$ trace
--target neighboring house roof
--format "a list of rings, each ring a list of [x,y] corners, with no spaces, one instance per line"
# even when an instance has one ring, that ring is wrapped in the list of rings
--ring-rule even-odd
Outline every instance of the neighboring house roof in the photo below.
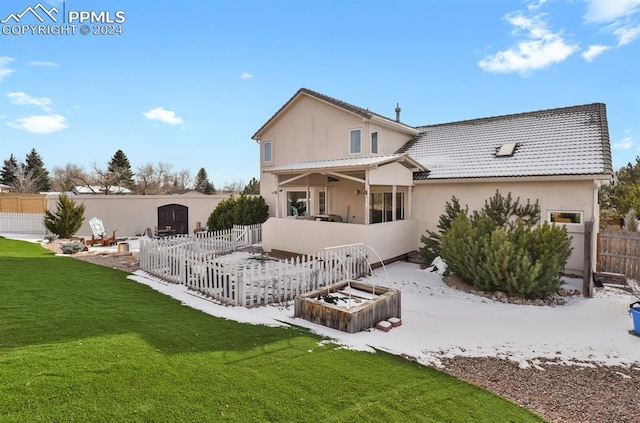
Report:
[[[105,188],[100,186],[76,186],[72,188],[72,192],[76,194],[105,194]],[[109,187],[109,192],[112,194],[130,194],[133,192],[125,187],[115,186],[111,186],[113,187]]]
[[[304,95],[310,96],[340,108],[346,111],[360,116],[366,119],[372,119],[377,120],[382,123],[386,123],[406,132],[413,134],[417,133],[416,129],[413,127],[384,116],[334,98],[305,88],[301,88],[264,124],[256,132],[251,138],[255,140],[259,140],[260,134],[286,110],[299,96]]]
[[[276,174],[289,173],[326,170],[344,170],[342,171],[365,169],[383,165],[394,162],[398,162],[415,171],[422,172],[427,171],[424,167],[407,155],[403,154],[395,154],[391,155],[366,157],[359,157],[339,159],[303,162],[269,168],[264,171]]]
[[[10,191],[11,190],[11,186],[4,184],[0,183],[0,192],[6,191]]]
[[[415,174],[414,179],[419,180],[501,177],[600,175],[609,180],[613,171],[605,105],[599,103],[477,119],[443,124],[418,127],[421,132],[397,152],[408,154],[430,171]],[[511,155],[497,156],[498,151],[503,145],[515,143],[515,149]]]

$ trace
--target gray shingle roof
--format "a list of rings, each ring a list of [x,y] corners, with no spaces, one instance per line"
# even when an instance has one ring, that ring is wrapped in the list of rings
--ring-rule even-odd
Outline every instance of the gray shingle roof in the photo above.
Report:
[[[469,178],[571,175],[595,175],[610,176],[613,172],[605,105],[601,103],[576,106],[419,127],[420,133],[397,152],[408,154],[427,168],[430,172],[415,173],[414,180],[425,180]],[[506,157],[495,157],[496,152],[504,143],[517,143],[514,155]]]

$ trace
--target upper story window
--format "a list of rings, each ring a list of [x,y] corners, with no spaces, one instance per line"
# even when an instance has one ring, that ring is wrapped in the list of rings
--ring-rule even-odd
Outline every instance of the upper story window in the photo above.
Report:
[[[379,133],[376,129],[371,132],[371,154],[379,154]]]
[[[263,162],[267,163],[271,163],[272,161],[272,141],[268,141],[263,143]]]
[[[349,153],[352,154],[360,154],[362,149],[361,140],[361,129],[352,129],[354,130],[350,130],[350,138]]]

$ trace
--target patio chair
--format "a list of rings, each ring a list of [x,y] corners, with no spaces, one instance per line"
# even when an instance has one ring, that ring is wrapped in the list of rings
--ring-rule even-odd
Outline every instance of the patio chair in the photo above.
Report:
[[[114,230],[111,237],[107,236],[102,220],[96,217],[92,217],[89,222],[92,232],[92,237],[90,241],[89,239],[86,243],[92,246],[96,244],[99,244],[103,246],[109,246],[113,245],[117,243],[116,234],[115,236],[116,230]]]

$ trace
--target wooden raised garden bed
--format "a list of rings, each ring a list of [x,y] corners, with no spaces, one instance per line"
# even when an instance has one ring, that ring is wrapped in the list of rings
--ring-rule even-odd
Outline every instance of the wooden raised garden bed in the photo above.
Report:
[[[311,322],[350,333],[358,332],[366,329],[375,327],[378,322],[394,317],[401,318],[401,298],[400,291],[355,281],[345,280],[312,292],[299,295],[294,299],[294,316],[302,318]]]

